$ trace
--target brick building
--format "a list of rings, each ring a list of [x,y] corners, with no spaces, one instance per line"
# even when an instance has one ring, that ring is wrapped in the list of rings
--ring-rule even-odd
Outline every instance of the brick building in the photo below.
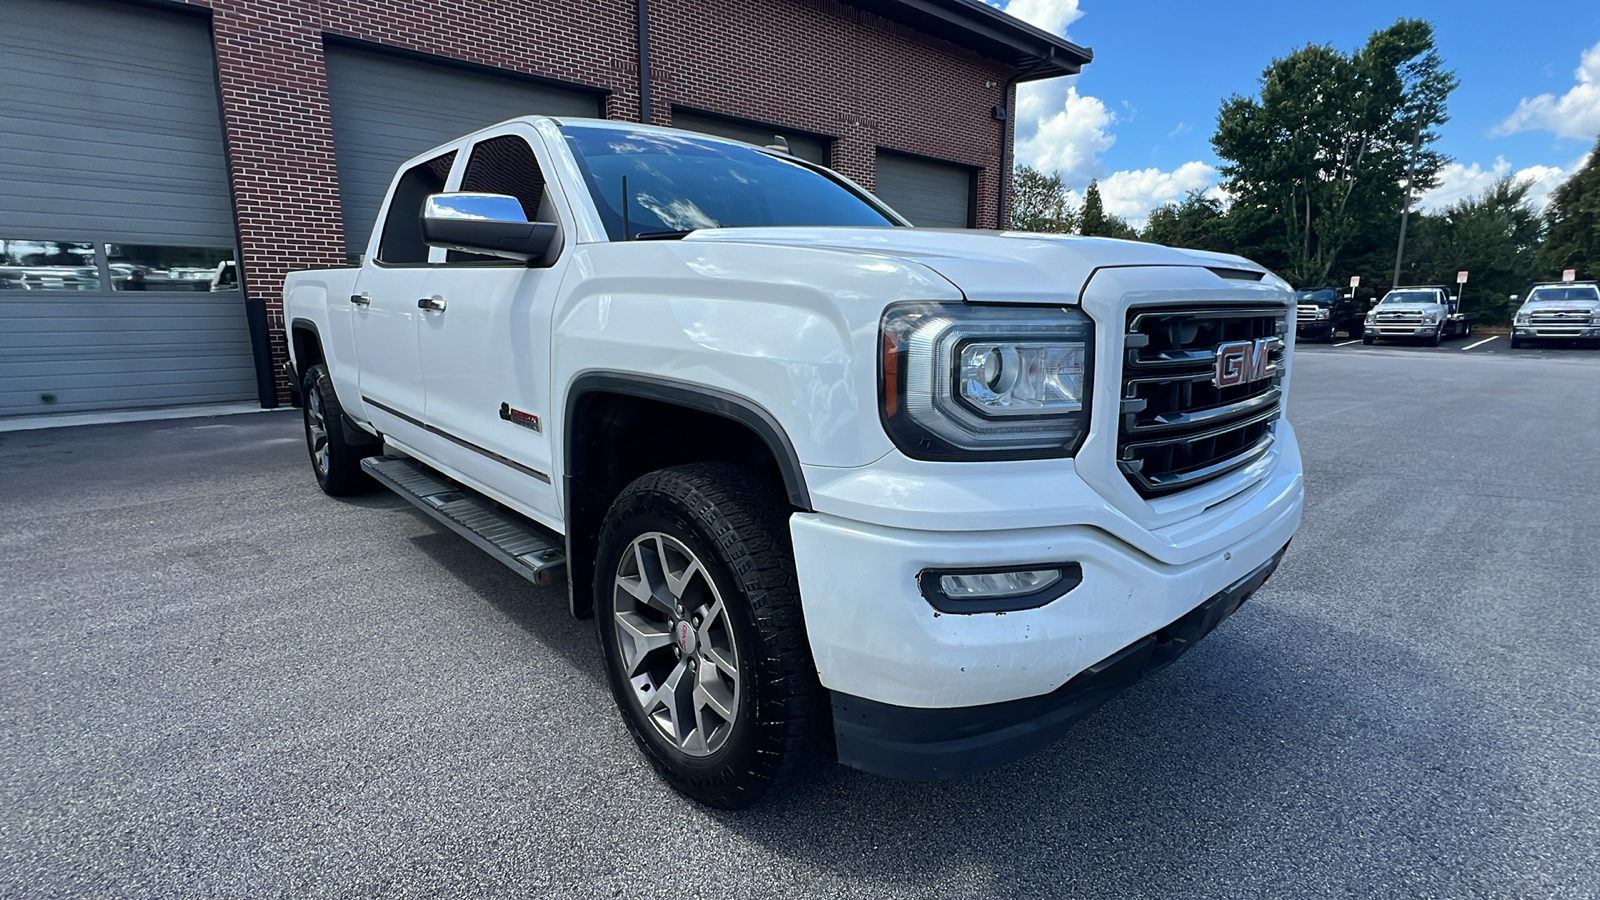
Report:
[[[361,248],[395,164],[433,145],[504,118],[533,113],[648,121],[763,142],[782,134],[795,154],[823,162],[870,188],[918,224],[995,227],[1003,218],[1015,83],[1077,72],[1089,52],[970,0],[498,0],[170,0],[5,0],[0,5],[0,416],[255,399],[270,407],[286,397],[273,375],[285,352],[279,289],[288,270],[343,265]]]

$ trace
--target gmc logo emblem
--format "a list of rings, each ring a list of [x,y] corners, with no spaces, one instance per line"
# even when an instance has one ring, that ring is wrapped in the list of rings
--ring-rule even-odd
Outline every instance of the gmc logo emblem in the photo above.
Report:
[[[1277,367],[1271,358],[1271,353],[1282,345],[1282,340],[1276,336],[1247,341],[1230,342],[1219,345],[1215,353],[1215,367],[1213,383],[1220,388],[1245,384],[1271,377],[1277,372]]]

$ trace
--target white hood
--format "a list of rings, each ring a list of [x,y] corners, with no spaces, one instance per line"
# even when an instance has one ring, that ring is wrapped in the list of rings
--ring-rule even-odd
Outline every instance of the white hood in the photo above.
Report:
[[[1137,266],[1185,266],[1238,271],[1271,277],[1266,269],[1239,256],[1169,248],[1144,242],[1020,232],[899,228],[771,228],[710,229],[693,232],[684,242],[706,241],[787,245],[815,249],[826,249],[913,261],[929,268],[957,286],[970,302],[1054,304],[1075,303],[1096,268]]]

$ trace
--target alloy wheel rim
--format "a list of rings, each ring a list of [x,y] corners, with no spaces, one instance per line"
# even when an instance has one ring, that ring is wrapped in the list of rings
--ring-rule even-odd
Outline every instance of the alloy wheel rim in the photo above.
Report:
[[[320,392],[312,389],[307,399],[307,412],[308,442],[314,465],[318,473],[326,473],[328,468],[328,435]]]
[[[662,532],[648,532],[635,538],[623,552],[614,579],[612,625],[618,656],[633,701],[661,736],[691,758],[709,756],[725,746],[737,719],[741,695],[738,648],[722,596],[702,561],[684,543]]]

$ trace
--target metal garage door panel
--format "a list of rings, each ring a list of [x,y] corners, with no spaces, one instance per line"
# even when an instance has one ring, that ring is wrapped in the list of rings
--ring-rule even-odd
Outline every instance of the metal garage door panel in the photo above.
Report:
[[[972,185],[972,170],[963,166],[941,163],[880,151],[876,158],[875,195],[917,226],[966,228],[971,226],[970,204]]]
[[[674,127],[733,139],[760,146],[772,144],[774,136],[781,135],[786,139],[792,155],[811,162],[826,166],[828,162],[827,144],[824,140],[773,127],[736,122],[680,111],[674,111],[672,121]]]
[[[0,0],[0,241],[66,241],[94,245],[217,248],[231,254],[236,243],[210,31],[205,19],[126,4],[53,0]],[[79,291],[20,289],[15,279],[0,279],[0,334],[0,416],[255,399],[253,360],[241,295],[237,292],[112,292],[102,273],[97,289]]]
[[[4,0],[0,23],[0,185],[5,185],[0,212],[0,238],[24,239],[93,237],[128,242],[234,246],[234,227],[209,28],[202,19],[117,5],[45,0]]]
[[[520,115],[544,115],[595,117],[602,115],[599,94],[557,88],[509,77],[502,78],[376,52],[329,45],[326,60],[345,237],[349,253],[363,253],[389,183],[400,163],[426,150],[470,132]]]

